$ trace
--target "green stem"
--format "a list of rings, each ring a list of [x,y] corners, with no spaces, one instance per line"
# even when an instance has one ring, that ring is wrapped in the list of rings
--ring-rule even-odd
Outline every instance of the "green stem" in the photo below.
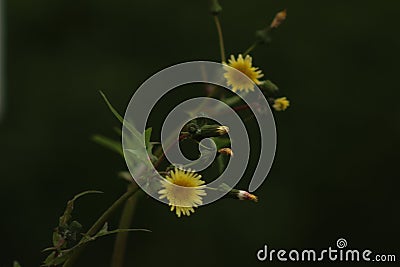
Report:
[[[111,267],[122,267],[124,262],[124,258],[127,246],[128,232],[119,232],[116,237],[115,241],[113,254],[111,263]],[[128,199],[125,204],[121,217],[118,229],[128,229],[131,227],[133,216],[137,202],[137,195],[135,194]],[[129,185],[128,190],[132,190],[138,185],[134,184]]]
[[[249,54],[251,52],[258,46],[258,42],[254,42],[244,53],[243,56],[245,56]]]
[[[96,234],[104,225],[113,213],[132,196],[136,193],[137,193],[139,189],[137,186],[135,189],[129,190],[125,193],[110,206],[101,216],[92,226],[87,232],[86,235],[88,236],[92,236]],[[84,243],[82,246],[74,251],[69,259],[64,263],[63,267],[71,267],[82,252],[86,246]]]
[[[226,62],[225,54],[225,50],[223,37],[222,30],[218,15],[214,15],[214,19],[218,33],[219,40],[220,52],[221,56],[221,60],[222,62]]]
[[[129,233],[127,232],[118,233],[114,244],[114,250],[112,258],[111,267],[122,267],[124,262],[124,258],[127,245],[127,241]],[[119,229],[128,229],[132,223],[133,216],[137,202],[137,195],[132,195],[127,201],[122,212],[121,218],[120,220]],[[161,148],[161,154],[158,161],[154,165],[155,168],[157,168],[164,158],[164,154]],[[135,184],[133,184],[128,187],[128,192],[139,188],[136,184]]]

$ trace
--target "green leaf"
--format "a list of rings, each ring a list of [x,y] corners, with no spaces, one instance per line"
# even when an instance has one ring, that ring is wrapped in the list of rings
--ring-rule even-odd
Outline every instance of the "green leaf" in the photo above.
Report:
[[[63,243],[64,243],[64,239],[62,237],[59,233],[58,231],[54,231],[53,234],[52,241],[54,248],[60,247],[62,242]]]
[[[90,238],[93,239],[89,241],[91,241],[95,240],[97,238],[101,237],[118,233],[125,232],[143,231],[147,232],[151,232],[150,230],[144,229],[117,229],[109,231],[108,228],[108,223],[105,223],[103,227],[97,234]]]
[[[43,264],[43,266],[54,266],[63,264],[68,258],[71,255],[71,251],[69,251],[65,250],[67,251],[62,251],[57,253],[56,251],[53,251],[45,260]]]
[[[134,136],[140,140],[141,140],[141,134],[131,125],[125,121],[124,120],[123,118],[118,112],[111,104],[110,102],[102,91],[99,91],[102,97],[110,110],[119,121],[131,132]]]
[[[83,226],[77,221],[72,221],[69,226],[69,230],[75,232],[80,232],[82,230]]]
[[[150,230],[146,229],[118,229],[109,231],[108,228],[108,223],[105,223],[101,230],[98,231],[94,236],[90,236],[83,234],[84,237],[82,239],[77,245],[68,250],[68,251],[72,251],[86,244],[87,243],[94,241],[98,238],[118,233],[125,232],[133,232],[138,231],[151,232]]]
[[[152,130],[152,128],[148,128],[143,135],[138,131],[131,125],[126,121],[125,122],[123,118],[111,104],[110,102],[101,90],[100,93],[107,105],[110,110],[114,115],[123,125],[130,133],[131,135],[126,134],[125,139],[126,143],[129,148],[134,148],[143,146],[143,140],[144,140],[147,152],[151,160],[156,160],[152,153],[153,145],[150,141]],[[93,138],[97,139],[95,141],[123,155],[123,152],[120,152],[119,146],[118,146],[111,140],[107,138],[102,136],[97,135]],[[118,130],[118,134],[122,134],[121,130]]]
[[[117,230],[113,230],[102,233],[98,235],[96,235],[96,239],[97,237],[101,237],[114,234],[118,233],[127,232],[134,232],[138,231],[151,232],[150,230],[146,229],[115,229]]]
[[[46,252],[58,250],[57,249],[56,247],[48,247],[44,249],[40,252]]]
[[[147,129],[146,128],[144,136],[146,148],[149,154],[151,154],[151,150],[153,146],[150,142],[152,132],[152,128],[151,127]]]
[[[137,158],[138,161],[142,161],[143,159],[142,157],[146,156],[142,153],[142,151],[141,150],[129,149],[125,149],[125,151],[130,153],[131,154],[136,158]]]
[[[114,115],[130,132],[136,140],[135,140],[136,142],[139,141],[139,144],[142,145],[142,134],[138,132],[135,128],[123,119],[123,118],[118,112],[111,104],[110,102],[102,91],[99,91],[102,97],[110,110]]]
[[[63,253],[57,256],[53,261],[51,265],[52,266],[56,265],[55,266],[63,264],[70,256],[72,254],[69,252],[65,252],[67,253]]]
[[[55,260],[56,256],[56,252],[54,251],[48,255],[44,261],[43,267],[44,266],[51,266],[52,262]]]
[[[90,190],[89,191],[85,191],[74,196],[73,199],[69,200],[67,203],[67,204],[66,208],[63,214],[59,219],[59,227],[65,228],[68,227],[68,224],[70,220],[72,217],[72,215],[71,215],[74,208],[74,202],[79,198],[85,195],[89,194],[100,193],[104,193],[100,191]]]
[[[107,137],[100,135],[94,135],[92,138],[93,141],[123,156],[123,152],[121,142],[116,141]]]
[[[155,143],[151,141],[152,128],[151,127],[147,129],[146,128],[145,135],[145,144],[147,153],[151,161],[154,162],[158,160],[158,158],[154,155],[153,154],[153,148]]]
[[[21,267],[21,266],[18,261],[14,261],[13,263],[13,267]]]
[[[106,103],[107,105],[110,110],[118,120],[122,123],[124,122],[123,118],[111,104],[105,95],[102,91],[99,91],[102,97]]]

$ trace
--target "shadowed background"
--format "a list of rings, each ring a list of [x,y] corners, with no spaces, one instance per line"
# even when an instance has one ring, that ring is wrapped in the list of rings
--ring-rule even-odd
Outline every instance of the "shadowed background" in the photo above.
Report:
[[[254,31],[267,25],[278,10],[288,8],[288,20],[277,30],[270,47],[261,47],[252,53],[254,64],[262,68],[266,76],[278,84],[291,101],[291,107],[285,112],[276,114],[278,143],[275,161],[267,180],[256,193],[260,200],[258,204],[228,200],[223,200],[199,209],[192,217],[179,219],[164,205],[152,199],[142,198],[135,214],[133,227],[151,229],[152,233],[133,233],[130,237],[126,266],[186,265],[193,266],[260,266],[268,264],[257,262],[256,253],[265,244],[276,249],[335,247],[336,240],[341,237],[346,238],[350,248],[369,249],[382,254],[398,254],[399,220],[398,175],[397,171],[400,125],[398,70],[400,39],[398,33],[400,2],[391,0],[379,5],[376,1],[294,1],[220,0],[224,9],[221,18],[228,55],[243,52],[253,41]],[[98,90],[103,89],[118,110],[122,113],[135,89],[153,73],[177,63],[194,60],[219,60],[217,33],[205,1],[107,1],[101,0],[63,1],[42,0],[32,1],[6,1],[4,8],[6,59],[6,110],[0,125],[0,170],[1,206],[0,235],[1,239],[0,266],[11,266],[12,260],[18,260],[24,266],[38,266],[46,256],[39,251],[51,244],[51,233],[64,209],[66,201],[79,192],[89,189],[103,190],[104,194],[84,197],[76,204],[75,217],[87,228],[125,189],[125,183],[116,177],[117,172],[127,167],[119,156],[93,143],[89,138],[95,133],[113,136],[112,127],[118,124],[99,97]],[[76,266],[109,266],[114,237],[106,237],[90,245]],[[117,215],[110,223],[114,228],[119,220]],[[283,265],[274,262],[267,265]]]

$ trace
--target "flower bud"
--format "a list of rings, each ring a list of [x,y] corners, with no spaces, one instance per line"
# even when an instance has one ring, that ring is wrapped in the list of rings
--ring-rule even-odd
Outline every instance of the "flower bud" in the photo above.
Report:
[[[255,202],[258,202],[258,197],[248,192],[243,190],[233,189],[229,190],[226,185],[222,186],[220,186],[220,190],[223,191],[229,191],[227,195],[224,197],[230,198],[242,200],[247,200]]]
[[[275,17],[270,26],[270,28],[278,28],[281,24],[286,18],[287,17],[287,13],[286,8],[285,10],[278,12]]]
[[[218,150],[218,153],[230,156],[232,157],[234,155],[232,149],[228,148],[222,148]]]
[[[215,125],[203,125],[200,129],[200,131],[196,134],[193,136],[197,139],[221,136],[227,134],[229,131],[229,127],[225,126]]]
[[[217,132],[221,135],[224,135],[228,133],[229,131],[229,127],[225,126],[220,126],[217,128]]]
[[[270,80],[266,80],[264,81],[259,85],[261,89],[265,90],[267,92],[273,94],[280,90],[279,89],[277,85],[275,84]]]
[[[218,0],[211,0],[210,10],[212,14],[213,15],[215,16],[219,14],[220,12],[221,14],[222,8],[220,4],[219,4]]]
[[[258,200],[257,196],[254,195],[246,191],[242,190],[238,190],[237,196],[239,200],[249,200],[254,202],[258,202]]]

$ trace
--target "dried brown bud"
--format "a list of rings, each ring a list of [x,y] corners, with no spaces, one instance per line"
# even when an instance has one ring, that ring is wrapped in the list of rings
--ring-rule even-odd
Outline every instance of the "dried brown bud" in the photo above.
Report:
[[[284,10],[277,13],[275,17],[270,26],[270,28],[278,28],[281,24],[286,18],[287,16],[287,12],[285,8]]]
[[[222,148],[217,151],[221,154],[232,156],[233,156],[233,152],[232,149],[228,148]]]
[[[225,126],[221,126],[217,128],[217,132],[221,135],[224,135],[228,133],[229,131],[229,127]]]

